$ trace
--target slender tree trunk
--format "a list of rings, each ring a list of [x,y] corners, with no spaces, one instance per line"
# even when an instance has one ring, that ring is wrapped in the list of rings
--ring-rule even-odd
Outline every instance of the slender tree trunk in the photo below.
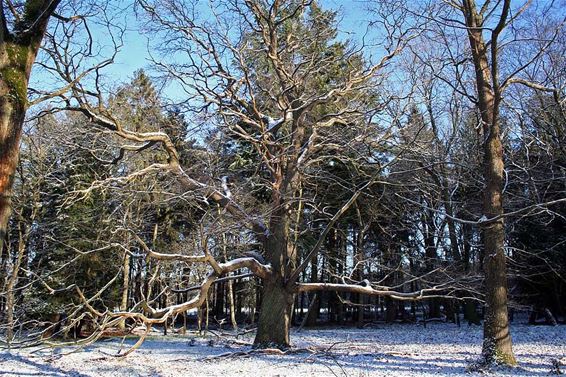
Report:
[[[227,283],[227,295],[230,313],[230,317],[232,328],[236,331],[238,328],[236,317],[235,301],[233,285],[233,281],[229,280]],[[228,261],[228,238],[227,234],[223,232],[222,235],[222,250],[225,263]],[[221,214],[221,208],[219,205],[217,208],[219,216]]]
[[[443,187],[442,190],[443,190],[444,204],[445,209],[448,216],[446,219],[448,225],[450,244],[451,255],[454,261],[460,265],[462,257],[460,251],[458,244],[458,240],[455,223],[453,218],[454,216],[454,212],[450,200],[448,187]]]
[[[356,278],[358,281],[362,281],[364,274],[364,244],[365,232],[367,228],[364,228],[362,220],[361,213],[358,206],[356,206],[356,210],[358,217],[359,227],[355,241],[355,252],[354,259],[356,267]],[[357,302],[359,305],[356,312],[357,318],[353,319],[357,322],[357,328],[362,328],[364,324],[364,295],[358,293]]]
[[[390,270],[395,267],[397,262],[397,255],[394,255],[393,246],[391,240],[387,240],[384,246],[384,250],[383,255],[384,263],[389,267],[384,270],[384,275],[389,275],[384,280],[384,284],[391,286],[395,286],[397,282],[397,272]],[[388,323],[394,322],[397,317],[396,304],[394,300],[389,297],[385,297],[381,303],[381,311],[383,315],[385,308],[384,320]]]
[[[463,260],[463,264],[464,272],[468,272],[470,270],[472,250],[472,228],[470,224],[462,224],[462,231],[463,257],[462,255]]]
[[[208,333],[209,328],[210,310],[210,306],[209,297],[207,297],[205,301],[206,305],[206,314],[205,331],[207,331]],[[167,323],[166,321],[165,326]]]
[[[127,253],[125,253],[123,268],[123,280],[121,296],[120,311],[128,311],[128,297],[130,281],[130,255]],[[125,329],[125,320],[119,323],[119,328]],[[129,242],[128,245],[129,247]]]
[[[438,256],[437,247],[435,241],[435,231],[434,214],[432,211],[428,211],[423,214],[422,225],[425,230],[424,235],[424,240],[427,272],[434,270],[438,264]],[[428,300],[429,310],[429,318],[440,318],[440,301],[436,298],[432,298]]]
[[[7,342],[9,343],[13,340],[14,334],[14,321],[15,299],[15,289],[18,280],[21,264],[25,253],[28,236],[27,226],[20,221],[18,225],[18,246],[17,253],[14,257],[13,266],[6,285],[6,320],[7,330],[6,334]]]
[[[223,283],[217,283],[214,292],[214,316],[218,319],[219,319],[224,316],[224,312],[225,302],[224,298],[225,286]]]
[[[327,241],[329,275],[331,283],[338,283],[337,276],[340,276],[341,252],[342,245],[341,244],[341,235],[337,229],[333,229],[329,234]],[[342,304],[337,292],[329,292],[328,307],[329,321],[338,323],[342,323],[343,316],[342,309]]]
[[[446,214],[446,221],[448,226],[450,243],[451,256],[455,262],[460,263],[461,257],[459,250],[455,224],[453,217],[454,217],[454,212],[450,196],[448,177],[446,170],[446,166],[444,162],[439,164],[440,175],[430,171],[432,177],[441,190],[442,199]],[[436,120],[432,105],[432,94],[430,94],[427,99],[427,110],[437,145],[442,155],[446,159],[448,154],[443,145],[438,130]]]
[[[497,36],[504,26],[510,8],[510,0],[505,0],[499,24],[492,32],[491,46],[485,43],[483,37],[483,19],[477,10],[474,0],[464,0],[463,14],[465,18],[476,75],[476,82],[478,97],[478,106],[483,126],[484,142],[483,147],[484,157],[483,161],[485,183],[483,207],[483,214],[488,220],[503,215],[503,200],[502,196],[504,168],[503,151],[499,118],[499,106],[501,95],[497,81]],[[505,238],[504,222],[502,217],[483,226],[484,256],[483,262],[485,278],[486,302],[486,314],[484,324],[484,341],[482,354],[486,362],[497,362],[512,365],[517,364],[513,352],[508,317],[506,259],[504,248]],[[491,61],[488,60],[488,47],[492,51]]]
[[[308,326],[315,326],[317,322],[319,316],[320,310],[320,300],[316,293],[309,293],[309,307],[308,311],[306,315],[306,320],[305,324]],[[315,254],[311,261],[311,270],[310,283],[316,283],[319,281],[318,276],[318,255]]]
[[[237,330],[238,326],[236,316],[236,309],[234,291],[234,283],[231,279],[227,283],[227,293],[230,313],[230,317],[231,323],[233,330]],[[226,238],[226,234],[223,234],[223,251],[225,260],[227,260],[227,251]]]
[[[231,324],[233,329],[237,331],[238,327],[236,316],[235,302],[234,295],[233,283],[232,281],[228,281],[227,285],[228,289],[228,299],[229,303],[230,315]]]

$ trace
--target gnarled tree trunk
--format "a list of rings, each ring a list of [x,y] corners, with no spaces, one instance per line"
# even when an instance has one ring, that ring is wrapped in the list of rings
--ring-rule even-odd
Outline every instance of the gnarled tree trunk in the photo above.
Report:
[[[263,297],[256,336],[254,342],[254,346],[261,348],[272,347],[285,348],[290,345],[289,333],[294,300],[294,294],[287,289],[283,281],[278,278],[264,280],[263,293]]]
[[[289,239],[289,218],[287,209],[282,209],[274,214],[272,218],[271,234],[265,241],[265,249],[273,272],[271,276],[263,280],[262,300],[260,310],[257,333],[253,345],[260,348],[271,347],[286,348],[290,345],[289,333],[294,302],[294,292],[287,287],[286,280],[295,262],[294,251]]]
[[[287,202],[272,214],[270,224],[270,231],[264,242],[264,247],[268,261],[272,267],[272,274],[263,280],[262,300],[260,310],[257,333],[254,342],[254,347],[262,348],[271,347],[286,348],[290,346],[289,334],[293,309],[295,293],[286,282],[296,265],[296,250],[293,246],[290,236],[290,231],[292,207],[291,203]],[[277,198],[274,203],[280,203]]]

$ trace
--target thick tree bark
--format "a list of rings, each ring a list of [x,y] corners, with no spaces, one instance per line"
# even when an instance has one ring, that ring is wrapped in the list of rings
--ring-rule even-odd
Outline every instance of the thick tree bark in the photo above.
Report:
[[[19,145],[27,104],[27,87],[32,64],[35,58],[36,51],[28,45],[21,45],[12,41],[6,31],[4,25],[0,43],[0,259],[2,259],[8,230],[8,224],[11,213],[11,203],[12,187],[19,156]],[[15,298],[13,290],[17,281],[18,273],[24,250],[20,246],[17,257],[13,267],[11,276],[8,278],[6,304],[7,340],[11,341],[13,337],[14,311]],[[22,241],[20,231],[20,245]]]
[[[484,266],[486,293],[486,316],[484,324],[484,341],[482,353],[487,361],[495,361],[515,365],[516,361],[512,349],[512,343],[508,320],[506,258],[504,250],[505,234],[503,218],[484,227],[483,232],[485,255],[483,262]],[[484,213],[488,218],[503,215],[501,192],[503,175],[503,168],[502,147],[497,126],[497,133],[493,130],[486,144],[484,162],[485,166],[486,188],[484,200]]]
[[[49,18],[61,0],[47,1],[30,1],[25,2],[22,18],[16,24],[14,32],[10,34],[3,11],[0,15],[0,256],[2,255],[10,212],[13,178],[19,156],[19,146],[22,128],[27,108],[27,91],[31,70],[48,24]]]
[[[286,152],[281,151],[277,173],[273,176],[272,187],[272,212],[270,218],[268,235],[264,237],[263,246],[273,274],[263,280],[262,300],[257,331],[253,346],[262,348],[272,346],[286,349],[290,344],[289,337],[295,294],[292,287],[288,284],[293,272],[297,267],[297,249],[294,244],[294,239],[291,234],[292,219],[301,219],[292,215],[296,213],[299,201],[293,199],[300,197],[299,183],[300,179],[300,174],[297,166],[302,145],[305,141],[305,126],[300,122],[301,112],[297,112],[290,124],[293,136],[290,148]]]
[[[1,43],[0,48],[0,255],[2,254],[10,212],[13,179],[19,156],[19,145],[26,108],[27,86],[31,67],[27,69],[27,63],[17,62],[17,55],[29,55],[29,49],[24,47],[20,48],[16,43]]]
[[[483,226],[485,287],[486,295],[486,315],[484,323],[484,341],[482,354],[486,362],[497,362],[512,365],[517,364],[513,352],[508,318],[506,260],[504,249],[505,236],[502,193],[504,169],[503,151],[499,119],[499,105],[501,98],[501,93],[497,83],[497,36],[504,27],[510,4],[509,0],[504,1],[500,21],[493,31],[490,47],[492,52],[491,63],[488,59],[488,46],[484,41],[482,33],[483,20],[473,0],[464,0],[463,12],[466,22],[473,61],[475,66],[478,101],[477,105],[481,116],[484,138],[484,173],[485,183],[483,207],[483,214],[487,219],[498,218],[498,220],[489,222]]]
[[[265,348],[272,347],[285,348],[289,347],[290,343],[289,333],[291,322],[291,318],[294,301],[294,294],[287,289],[284,282],[279,279],[264,280],[263,292],[264,293],[259,316],[258,328],[254,342],[254,347]]]
[[[270,234],[267,238],[264,247],[269,261],[272,267],[272,275],[263,279],[263,285],[257,333],[254,342],[254,347],[262,348],[271,347],[286,348],[290,346],[289,333],[294,302],[294,293],[287,285],[287,279],[295,265],[295,250],[289,239],[290,223],[290,206],[285,206],[272,214],[270,225]]]

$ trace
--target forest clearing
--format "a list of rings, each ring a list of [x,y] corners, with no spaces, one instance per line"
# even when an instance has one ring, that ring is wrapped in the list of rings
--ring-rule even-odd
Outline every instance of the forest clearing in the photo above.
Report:
[[[564,373],[566,304],[566,0],[47,0],[0,0],[0,375],[305,375],[384,376],[485,374],[526,376]]]

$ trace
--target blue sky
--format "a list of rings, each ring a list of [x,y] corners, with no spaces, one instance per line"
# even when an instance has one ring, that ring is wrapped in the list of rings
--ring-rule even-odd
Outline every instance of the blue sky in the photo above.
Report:
[[[124,45],[116,59],[116,63],[105,72],[119,78],[120,81],[127,81],[133,74],[137,70],[142,68],[148,69],[150,65],[148,50],[148,36],[139,32],[137,21],[135,21],[135,15],[133,13],[128,17],[129,29],[125,36]],[[363,1],[353,0],[324,0],[320,2],[322,7],[326,9],[334,9],[339,11],[341,21],[339,25],[339,29],[343,38],[351,39],[355,39],[365,31],[369,16],[365,10],[366,6]]]
[[[129,81],[135,71],[141,68],[150,69],[148,45],[156,41],[148,41],[149,36],[139,31],[141,21],[137,20],[131,5],[127,10],[121,13],[121,17],[127,21],[128,29],[124,37],[124,45],[117,56],[114,64],[104,70],[113,85]],[[360,0],[319,0],[319,4],[324,8],[338,10],[340,22],[339,26],[340,38],[349,39],[359,42],[372,15],[367,11],[368,1]],[[50,88],[56,84],[37,69],[32,76],[32,87]],[[104,31],[93,25],[93,36],[99,41],[104,41]],[[546,4],[546,0],[541,0],[534,3]],[[169,89],[167,94],[171,94],[175,90]],[[561,4],[566,0],[560,0]]]

